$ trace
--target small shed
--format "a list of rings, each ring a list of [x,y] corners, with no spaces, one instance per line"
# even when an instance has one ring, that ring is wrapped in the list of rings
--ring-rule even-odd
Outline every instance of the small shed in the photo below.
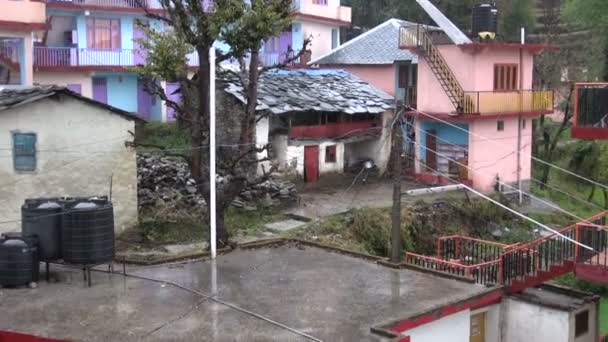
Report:
[[[0,232],[10,231],[20,227],[20,206],[26,198],[58,196],[74,196],[111,195],[115,210],[115,225],[118,232],[138,222],[136,151],[125,143],[133,140],[136,124],[145,122],[140,118],[130,113],[79,95],[63,87],[51,86],[0,90],[0,203],[0,219],[13,222],[0,224]]]
[[[381,170],[386,167],[390,151],[390,129],[386,129],[387,120],[393,117],[394,101],[393,97],[348,72],[341,70],[282,70],[263,74],[259,80],[257,109],[260,114],[256,128],[257,142],[260,145],[270,144],[269,155],[285,170],[292,170],[301,175],[308,181],[315,181],[323,173],[339,173],[365,160],[372,159]],[[238,80],[228,81],[224,91],[232,95],[242,103],[246,103],[243,89]]]

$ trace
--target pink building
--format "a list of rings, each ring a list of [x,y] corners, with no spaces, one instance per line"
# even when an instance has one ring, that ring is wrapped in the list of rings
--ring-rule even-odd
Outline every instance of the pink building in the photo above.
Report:
[[[46,10],[45,1],[27,0],[16,2],[9,0],[0,0],[0,86],[14,86],[31,85],[33,82],[33,42],[37,37],[41,36],[48,26],[46,19]]]
[[[526,188],[531,175],[532,118],[553,112],[553,92],[549,90],[535,90],[532,86],[534,56],[551,47],[535,44],[489,42],[485,43],[469,42],[452,43],[441,30],[430,31],[421,26],[402,28],[400,36],[400,47],[416,52],[419,56],[416,85],[417,101],[410,105],[407,114],[412,120],[414,129],[407,133],[414,135],[415,139],[412,156],[415,160],[412,171],[419,180],[435,183],[448,183],[448,177],[470,184],[483,191],[491,191],[500,183],[517,184],[519,179]]]

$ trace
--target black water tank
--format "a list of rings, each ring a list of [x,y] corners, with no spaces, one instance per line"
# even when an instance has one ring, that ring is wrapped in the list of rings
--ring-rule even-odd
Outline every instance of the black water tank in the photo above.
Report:
[[[24,236],[20,233],[5,233],[0,238],[0,285],[5,286],[17,286],[26,285],[32,282],[38,282],[39,266],[36,245],[37,241],[35,236]]]
[[[486,32],[497,33],[497,18],[498,10],[496,6],[492,4],[478,4],[473,7],[472,12],[472,36],[477,37],[480,32]]]
[[[63,207],[57,199],[27,199],[22,207],[22,232],[25,234],[32,234],[38,236],[38,254],[41,261],[51,261],[61,259],[61,223]]]
[[[65,202],[64,214],[62,220],[62,252],[64,261],[71,264],[90,265],[105,263],[113,261],[114,255],[114,227],[113,208],[112,203],[105,198],[92,200],[80,198],[70,202]]]

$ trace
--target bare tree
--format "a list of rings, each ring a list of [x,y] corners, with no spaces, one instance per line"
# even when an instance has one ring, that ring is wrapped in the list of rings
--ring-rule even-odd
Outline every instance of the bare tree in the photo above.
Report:
[[[148,17],[164,25],[163,30],[149,26],[145,28],[148,38],[140,42],[147,51],[147,64],[139,67],[138,71],[146,81],[146,88],[151,94],[159,96],[175,113],[182,126],[190,135],[191,147],[189,153],[177,153],[188,162],[193,178],[197,181],[198,189],[206,200],[209,210],[209,127],[210,97],[217,94],[210,94],[209,53],[216,41],[224,41],[230,48],[225,54],[218,50],[216,64],[229,60],[238,61],[241,66],[241,71],[226,71],[224,76],[237,78],[245,91],[246,103],[243,110],[236,111],[226,110],[218,114],[218,120],[229,121],[224,126],[238,127],[238,131],[231,130],[218,134],[217,189],[217,246],[222,247],[229,243],[229,234],[224,219],[226,210],[246,185],[264,181],[272,170],[266,170],[260,177],[256,173],[259,153],[265,150],[268,146],[256,146],[255,130],[258,117],[256,113],[258,82],[261,74],[272,69],[282,68],[299,60],[307,48],[309,40],[305,40],[302,49],[296,53],[292,52],[282,57],[282,62],[269,66],[261,66],[258,52],[263,42],[287,29],[292,22],[291,0],[252,0],[251,5],[241,0],[217,0],[207,7],[206,2],[198,0],[159,0],[163,8],[162,14],[148,9],[143,2],[139,5],[145,9]],[[181,102],[173,101],[161,86],[160,80],[180,82]],[[188,68],[187,57],[196,58],[197,67],[193,69]]]

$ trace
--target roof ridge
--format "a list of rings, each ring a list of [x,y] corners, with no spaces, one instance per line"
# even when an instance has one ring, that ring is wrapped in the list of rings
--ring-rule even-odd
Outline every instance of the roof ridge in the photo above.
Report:
[[[387,20],[381,24],[380,24],[345,43],[334,49],[310,61],[307,65],[312,65],[316,62],[333,54],[354,43],[366,37],[377,30],[391,23],[394,18],[390,18],[392,19]]]

